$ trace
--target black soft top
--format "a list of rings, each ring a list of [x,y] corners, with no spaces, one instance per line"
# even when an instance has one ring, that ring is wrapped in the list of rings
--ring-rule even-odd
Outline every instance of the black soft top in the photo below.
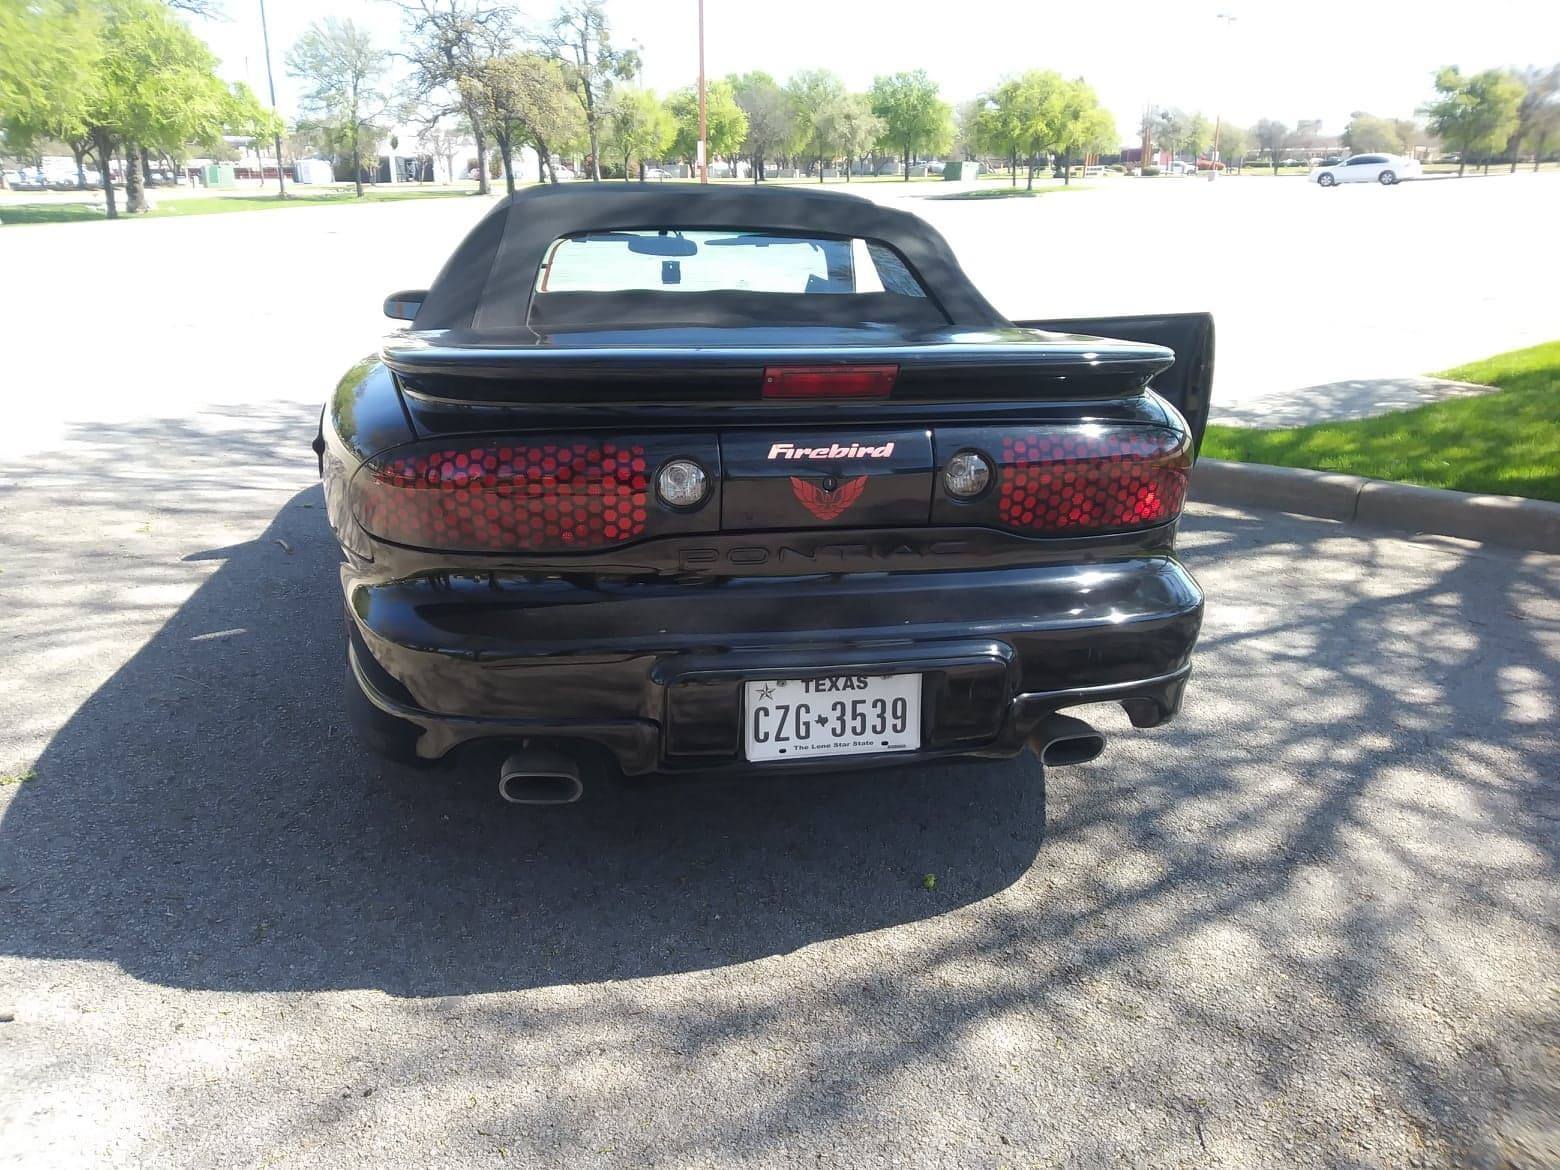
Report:
[[[535,187],[502,199],[465,238],[433,282],[416,317],[414,329],[446,331],[446,342],[512,344],[533,333],[537,275],[550,247],[557,239],[578,233],[661,229],[712,230],[758,229],[880,241],[899,253],[927,292],[926,298],[877,293],[831,296],[754,292],[678,292],[672,307],[668,293],[544,293],[547,299],[586,298],[602,325],[626,324],[653,306],[675,312],[681,325],[722,328],[762,322],[820,326],[852,326],[864,323],[969,330],[998,329],[1011,326],[968,280],[943,237],[919,217],[854,196],[793,187],[771,187],[573,183]]]

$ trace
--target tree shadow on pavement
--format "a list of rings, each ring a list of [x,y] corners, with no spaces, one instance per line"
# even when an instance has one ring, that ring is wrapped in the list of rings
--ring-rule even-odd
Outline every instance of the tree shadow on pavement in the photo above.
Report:
[[[330,1060],[373,1067],[377,1094],[315,1108],[282,1095],[266,1101],[250,1128],[349,1143],[389,1107],[418,1117],[414,1154],[502,1142],[523,1163],[560,1161],[559,1149],[613,1149],[612,1165],[765,1164],[845,1141],[856,1164],[905,1160],[907,1136],[930,1130],[961,1156],[923,1163],[1498,1165],[1526,1124],[1510,1069],[1552,1038],[1559,609],[1552,559],[1453,543],[1410,544],[1362,528],[1201,507],[1184,524],[1184,556],[1211,597],[1195,675],[1183,716],[1167,729],[1136,735],[1109,711],[1099,721],[1120,733],[1100,763],[1056,773],[1044,790],[1030,761],[757,784],[715,781],[536,813],[495,803],[490,784],[381,772],[355,746],[340,715],[341,635],[333,560],[316,489],[262,492],[245,540],[212,540],[215,473],[198,499],[169,490],[163,502],[200,534],[167,556],[87,566],[118,584],[73,611],[139,622],[144,587],[192,567],[221,564],[57,730],[0,822],[0,954],[99,961],[177,989],[378,989],[400,998],[377,1015],[383,1033],[332,1032]],[[161,444],[165,459],[205,443],[259,467],[277,444],[157,432],[121,443]],[[254,1050],[246,1074],[287,1083],[303,1044]],[[22,630],[22,641],[54,647],[55,619]],[[718,1097],[724,1107],[703,1113],[666,1086]],[[432,1085],[471,1105],[435,1107]]]
[[[1450,399],[1490,394],[1497,388],[1428,376],[1406,376],[1402,377],[1353,379],[1304,387],[1241,402],[1215,406],[1211,421],[1218,424],[1269,429],[1296,427],[1317,423],[1361,419]]]
[[[293,495],[254,538],[165,559],[115,558],[97,606],[127,605],[168,575],[220,566],[55,733],[0,822],[0,882],[15,905],[0,941],[9,954],[111,961],[141,979],[186,988],[285,991],[375,987],[396,996],[435,996],[651,976],[741,962],[938,913],[1005,888],[1030,867],[1044,829],[1044,786],[1036,762],[758,780],[592,785],[581,804],[548,810],[506,806],[496,796],[496,771],[409,770],[383,765],[358,746],[342,715],[345,651],[335,550],[317,485]],[[79,455],[71,473],[103,496],[146,497],[95,473],[138,463],[129,451],[161,450],[181,487],[162,503],[176,513],[235,486],[291,442],[307,456],[308,423],[279,438],[249,427],[236,435],[124,432]],[[83,636],[80,614],[65,613],[27,632],[39,652]],[[925,872],[960,878],[958,900],[921,888]],[[71,530],[69,491],[57,497],[52,522]]]

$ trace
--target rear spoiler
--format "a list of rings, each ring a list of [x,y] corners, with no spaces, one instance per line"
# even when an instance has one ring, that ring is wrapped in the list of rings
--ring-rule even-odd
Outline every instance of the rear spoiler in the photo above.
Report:
[[[1209,417],[1214,366],[1215,330],[1211,313],[1187,313],[1162,315],[1015,321],[1022,327],[1158,345],[1175,352],[1175,364],[1154,376],[1151,388],[1175,405],[1191,427],[1195,447],[1199,448]]]

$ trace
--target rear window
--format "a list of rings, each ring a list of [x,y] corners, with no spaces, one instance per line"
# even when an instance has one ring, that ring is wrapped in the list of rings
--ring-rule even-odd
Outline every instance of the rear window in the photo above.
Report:
[[[926,292],[899,254],[882,241],[754,230],[700,230],[668,228],[585,233],[561,238],[552,245],[537,277],[537,293],[646,291],[706,293],[732,291],[810,295],[877,293],[924,299]]]

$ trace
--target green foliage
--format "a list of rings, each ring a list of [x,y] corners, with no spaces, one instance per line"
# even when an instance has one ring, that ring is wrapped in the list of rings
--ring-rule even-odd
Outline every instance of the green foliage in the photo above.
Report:
[[[1034,165],[1054,151],[1068,158],[1111,150],[1119,145],[1114,120],[1100,104],[1094,90],[1081,78],[1070,81],[1053,71],[1032,70],[1004,82],[982,100],[980,108],[973,113],[973,137],[981,149],[996,154],[1028,160],[1031,170],[1027,186],[1032,187]]]
[[[1226,122],[1219,125],[1215,146],[1221,160],[1229,164],[1238,163],[1243,157],[1249,146],[1249,135],[1247,130],[1239,126]]]
[[[515,53],[478,62],[460,84],[465,105],[475,111],[496,140],[509,192],[514,191],[513,155],[516,148],[530,143],[546,161],[554,147],[581,134],[582,116],[563,64],[538,53]]]
[[[1457,490],[1514,495],[1560,501],[1560,414],[1554,406],[1560,393],[1560,340],[1441,372],[1441,377],[1499,387],[1497,392],[1483,396],[1448,400],[1368,419],[1280,430],[1210,426],[1202,448],[1203,456],[1343,472]]]
[[[1267,154],[1269,163],[1276,175],[1282,158],[1282,152],[1290,142],[1293,132],[1281,121],[1263,118],[1252,128],[1252,135],[1261,151]]]
[[[1532,150],[1536,167],[1546,145],[1553,137],[1560,136],[1560,63],[1546,68],[1531,67],[1516,75],[1524,90],[1518,109],[1518,124],[1508,145],[1514,168],[1519,150],[1524,147]]]
[[[222,128],[224,133],[236,136],[246,136],[261,141],[271,140],[285,132],[285,124],[279,115],[263,104],[246,83],[238,82],[231,85],[223,113]]]
[[[951,107],[939,98],[937,85],[923,69],[875,77],[869,95],[872,111],[884,123],[883,142],[900,152],[907,167],[912,154],[944,152],[953,143],[954,131]]]
[[[93,7],[71,3],[67,0],[0,0],[0,129],[9,148],[14,151],[42,138],[70,141],[85,135],[87,113],[101,80],[98,67],[103,51],[101,14]]]
[[[389,65],[388,54],[374,46],[368,33],[349,19],[330,18],[313,23],[287,54],[288,73],[308,85],[300,100],[302,110],[342,143],[351,162],[357,194],[362,195],[363,154],[371,152],[381,132],[379,121],[388,111],[390,99],[380,87]]]
[[[713,81],[706,85],[706,132],[707,148],[710,156],[731,156],[741,150],[748,131],[747,117],[735,98],[733,89],[729,81]],[[667,101],[667,110],[676,127],[671,149],[679,157],[692,161],[696,159],[698,138],[698,100],[696,88],[688,87],[673,94]]]
[[[1429,128],[1462,155],[1464,166],[1470,154],[1490,154],[1503,149],[1519,124],[1519,110],[1525,90],[1523,83],[1506,71],[1492,69],[1467,77],[1455,67],[1447,67],[1437,72],[1434,84],[1439,98],[1420,109],[1428,118]]]
[[[1400,154],[1405,150],[1406,144],[1395,120],[1377,117],[1362,111],[1355,111],[1343,132],[1342,141],[1345,151],[1351,154],[1380,152]]]
[[[1152,139],[1161,148],[1169,151],[1173,154],[1186,154],[1195,157],[1203,152],[1212,140],[1212,128],[1207,119],[1200,113],[1189,113],[1178,108],[1169,108],[1156,111],[1151,132]]]
[[[844,83],[829,70],[803,70],[793,75],[786,84],[785,91],[790,103],[793,133],[791,148],[807,157],[821,161],[833,150],[830,138],[834,110],[847,97]]]
[[[886,123],[874,112],[868,95],[850,94],[837,101],[826,114],[823,133],[847,164],[847,181],[849,177],[848,167],[854,160],[870,151],[883,137],[886,131]]]
[[[1092,87],[1080,78],[1066,84],[1063,95],[1062,114],[1056,145],[1069,155],[1102,153],[1114,149],[1119,143],[1114,120],[1107,110],[1102,107]]]
[[[622,160],[623,178],[635,178],[630,164],[634,159],[642,163],[661,158],[671,145],[677,133],[677,126],[673,116],[652,91],[633,88],[620,88],[611,95],[606,114],[604,147]]]
[[[747,118],[747,133],[742,146],[743,152],[755,160],[789,149],[795,135],[793,112],[785,92],[772,76],[761,71],[754,71],[746,74],[729,77],[726,82],[731,85],[734,99]]]
[[[641,68],[638,50],[619,50],[611,44],[610,27],[602,0],[565,0],[550,25],[550,32],[541,42],[548,53],[565,64],[585,120],[594,169],[593,178],[599,180],[600,133],[609,98],[615,83],[632,79]]]

